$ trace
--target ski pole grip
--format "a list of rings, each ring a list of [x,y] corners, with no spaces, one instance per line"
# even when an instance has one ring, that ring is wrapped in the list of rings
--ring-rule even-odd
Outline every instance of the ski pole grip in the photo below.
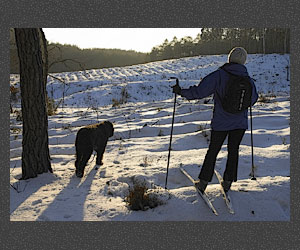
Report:
[[[176,79],[176,85],[180,86],[179,85],[179,79],[176,77],[170,77],[170,79]]]

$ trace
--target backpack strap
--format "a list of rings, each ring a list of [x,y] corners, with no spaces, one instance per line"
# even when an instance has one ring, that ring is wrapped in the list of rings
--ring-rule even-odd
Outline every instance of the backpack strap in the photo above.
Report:
[[[214,93],[215,94],[217,95],[220,101],[222,101],[222,99],[220,95],[217,90],[217,88]],[[224,65],[219,68],[222,69],[225,71],[223,68],[225,65],[224,63]]]

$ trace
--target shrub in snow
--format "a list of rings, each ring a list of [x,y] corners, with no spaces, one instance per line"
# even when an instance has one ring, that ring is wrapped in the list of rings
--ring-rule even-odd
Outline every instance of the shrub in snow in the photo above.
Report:
[[[113,98],[112,101],[112,107],[119,107],[120,105],[120,101],[116,99]]]
[[[258,99],[258,102],[265,103],[269,103],[270,102],[270,98],[265,95],[260,95]]]
[[[48,116],[51,116],[56,114],[57,110],[59,105],[57,104],[55,104],[55,100],[53,98],[49,98],[47,95],[47,108]]]
[[[146,195],[147,188],[145,185],[141,185],[137,184],[129,191],[129,195],[128,195],[125,200],[128,204],[128,205],[131,210],[145,210],[145,206],[148,206],[148,198]]]
[[[148,189],[146,193],[149,199],[149,207],[152,208],[156,207],[156,206],[165,204],[170,197],[170,195],[165,189],[161,188],[155,188],[153,189]]]
[[[15,110],[14,112],[16,115],[16,121],[22,121],[23,119],[22,115],[22,111],[20,110]]]
[[[127,103],[128,99],[130,96],[126,88],[127,87],[123,87],[121,90],[121,98],[118,100],[113,98],[112,101],[112,107],[118,107],[122,104]]]
[[[135,184],[133,188],[129,191],[129,195],[125,199],[128,204],[129,208],[132,210],[146,210],[149,208],[154,208],[160,205],[164,204],[164,201],[160,199],[160,196],[158,192],[153,190],[148,190],[145,183],[143,184]]]
[[[19,100],[20,96],[20,89],[12,85],[10,87],[10,101],[13,102],[17,102]]]
[[[160,205],[166,204],[165,203],[168,198],[169,200],[169,196],[168,192],[162,189],[156,188],[150,189],[151,184],[145,180],[142,176],[134,176],[133,179],[134,183],[133,187],[129,189],[129,193],[125,200],[128,204],[129,208],[132,210],[141,210],[143,211],[148,209],[149,208],[154,208]]]
[[[146,155],[143,159],[143,163],[140,163],[140,166],[143,167],[148,167],[149,165],[149,161],[147,156]]]
[[[272,98],[273,98],[277,97],[273,94],[266,95],[261,93],[260,93],[258,98],[258,102],[265,103],[270,103]]]

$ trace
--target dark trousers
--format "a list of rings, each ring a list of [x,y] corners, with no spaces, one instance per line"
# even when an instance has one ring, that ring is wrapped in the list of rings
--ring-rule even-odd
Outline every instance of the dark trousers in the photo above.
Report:
[[[201,170],[199,175],[199,179],[205,180],[209,182],[211,181],[214,173],[214,169],[217,156],[220,150],[227,135],[228,135],[228,143],[227,147],[228,153],[226,167],[223,177],[224,180],[233,181],[237,181],[237,175],[239,152],[239,146],[244,135],[246,129],[236,129],[238,130],[222,131],[217,131],[211,130],[211,138],[209,148],[206,154],[204,162]]]

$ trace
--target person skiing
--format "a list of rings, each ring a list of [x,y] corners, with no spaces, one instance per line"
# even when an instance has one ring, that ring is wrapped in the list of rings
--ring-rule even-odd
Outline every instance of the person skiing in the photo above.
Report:
[[[208,184],[212,179],[217,156],[227,136],[228,136],[228,143],[227,148],[228,152],[226,168],[223,174],[223,180],[222,185],[226,193],[230,189],[232,182],[237,182],[237,176],[239,152],[239,146],[248,126],[248,106],[239,112],[232,113],[231,111],[225,111],[224,107],[232,101],[229,99],[237,99],[230,96],[233,92],[227,93],[229,81],[231,81],[232,77],[238,77],[242,76],[242,79],[249,79],[248,82],[251,88],[250,90],[249,105],[253,106],[256,102],[258,98],[256,87],[253,80],[250,78],[245,65],[247,57],[247,53],[245,49],[241,47],[234,47],[228,55],[228,62],[218,69],[204,77],[198,85],[191,86],[187,89],[183,89],[178,85],[173,86],[173,93],[176,93],[189,100],[200,99],[207,97],[214,94],[214,103],[213,116],[211,122],[211,134],[210,143],[200,172],[196,184],[197,189],[203,193],[205,190]]]

